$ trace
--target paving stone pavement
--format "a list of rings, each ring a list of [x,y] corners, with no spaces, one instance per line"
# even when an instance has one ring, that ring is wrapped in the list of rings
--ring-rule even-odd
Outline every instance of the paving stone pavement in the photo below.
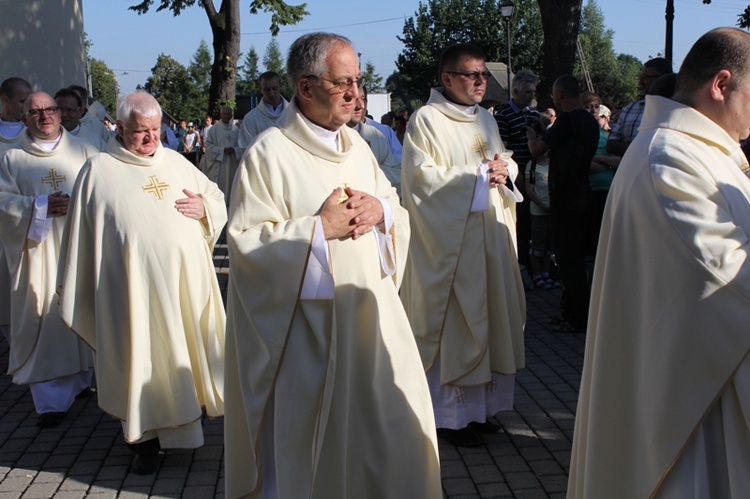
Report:
[[[150,476],[141,476],[128,472],[132,454],[123,442],[120,423],[98,409],[96,396],[76,400],[63,423],[57,428],[40,430],[36,425],[36,416],[28,387],[12,385],[9,375],[0,377],[0,499],[23,498],[58,499],[97,498],[170,498],[203,499],[224,497],[223,420],[204,419],[205,446],[194,450],[167,450],[162,454],[159,472]],[[527,293],[528,313],[526,333],[527,368],[517,376],[515,410],[500,413],[494,417],[503,430],[495,434],[484,436],[484,446],[473,449],[459,449],[440,441],[443,490],[445,499],[508,498],[565,498],[575,411],[580,380],[585,335],[552,333],[546,321],[558,312],[560,290],[536,290]],[[0,366],[8,366],[8,344],[0,338]],[[217,267],[225,267],[224,248],[217,249]],[[219,271],[220,284],[226,286],[226,274]]]

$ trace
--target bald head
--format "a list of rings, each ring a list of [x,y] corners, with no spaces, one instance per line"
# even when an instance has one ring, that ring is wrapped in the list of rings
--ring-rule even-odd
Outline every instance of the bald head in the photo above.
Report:
[[[717,28],[701,36],[689,51],[679,71],[673,99],[694,108],[711,119],[724,129],[730,136],[738,141],[750,135],[750,58],[750,33],[734,28]]]
[[[31,85],[26,80],[16,77],[12,77],[7,79],[0,84],[0,102],[2,105],[2,110],[0,117],[3,121],[12,122],[16,122],[20,121],[23,113],[23,105],[28,96],[32,91]]]
[[[25,124],[30,134],[34,137],[44,140],[51,140],[55,139],[60,135],[61,121],[61,116],[55,100],[48,94],[44,92],[33,92],[28,96],[23,105],[23,111],[22,120]]]

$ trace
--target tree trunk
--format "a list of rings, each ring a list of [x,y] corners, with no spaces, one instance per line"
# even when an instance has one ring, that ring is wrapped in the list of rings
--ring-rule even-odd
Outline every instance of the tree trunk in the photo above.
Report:
[[[544,35],[543,62],[543,76],[537,92],[539,109],[543,109],[552,105],[551,90],[555,79],[564,74],[572,74],[576,56],[576,41],[579,32],[582,0],[537,0],[539,7]]]
[[[211,84],[209,92],[209,107],[208,112],[214,116],[218,115],[220,105],[230,102],[234,103],[236,92],[237,64],[240,48],[240,17],[239,0],[222,0],[220,10],[216,12],[212,0],[202,0],[203,7],[207,14],[213,35],[213,41],[214,59],[211,72]]]

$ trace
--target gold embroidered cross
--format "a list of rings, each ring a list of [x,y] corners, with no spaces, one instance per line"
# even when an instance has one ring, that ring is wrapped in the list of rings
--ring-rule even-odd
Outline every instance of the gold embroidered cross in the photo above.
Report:
[[[163,192],[170,188],[169,184],[159,182],[156,176],[149,176],[150,184],[146,185],[142,187],[143,191],[147,193],[154,194],[156,198],[160,200],[164,198]]]
[[[475,144],[472,150],[480,154],[483,160],[487,160],[488,158],[485,152],[489,151],[489,144],[483,141],[481,135],[477,134],[475,137]]]
[[[66,180],[66,176],[62,175],[58,176],[55,168],[51,168],[49,171],[49,176],[41,179],[43,183],[51,185],[54,191],[58,190],[58,184],[61,182]]]

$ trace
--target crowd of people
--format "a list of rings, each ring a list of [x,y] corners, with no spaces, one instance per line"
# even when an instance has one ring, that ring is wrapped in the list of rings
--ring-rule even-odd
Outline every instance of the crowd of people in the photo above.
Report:
[[[89,111],[87,90],[74,84],[51,95],[14,76],[0,84],[0,329],[10,345],[9,370],[14,383],[29,385],[41,428],[59,426],[76,397],[96,394],[101,409],[122,422],[123,437],[134,453],[131,470],[143,474],[155,473],[162,448],[194,448],[203,444],[201,416],[225,417],[226,496],[268,498],[325,497],[441,498],[438,438],[462,448],[483,445],[483,434],[500,431],[491,416],[513,408],[516,374],[525,367],[525,268],[537,289],[563,288],[560,315],[551,320],[552,331],[587,333],[587,347],[571,464],[570,497],[726,497],[749,489],[746,410],[749,347],[735,316],[746,303],[750,220],[750,167],[740,145],[750,131],[750,34],[725,27],[700,37],[675,76],[668,61],[657,57],[643,65],[640,81],[645,98],[623,108],[617,116],[571,75],[559,75],[552,87],[553,108],[535,109],[537,75],[525,69],[514,76],[511,101],[493,113],[481,107],[490,75],[482,49],[464,42],[444,48],[437,70],[439,86],[411,117],[388,112],[379,123],[370,118],[357,55],[349,39],[329,33],[304,34],[290,46],[287,71],[295,95],[284,98],[278,73],[260,75],[261,102],[239,122],[228,105],[198,127],[184,121],[174,130],[154,97],[139,91],[120,100],[114,133]],[[226,230],[231,273],[224,304],[212,262],[213,246]],[[596,258],[592,285],[587,259]]]

